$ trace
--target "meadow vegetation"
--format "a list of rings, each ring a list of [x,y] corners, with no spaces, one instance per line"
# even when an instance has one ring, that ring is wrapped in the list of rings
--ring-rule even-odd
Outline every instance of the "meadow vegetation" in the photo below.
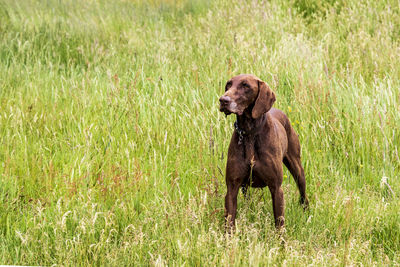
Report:
[[[328,1],[310,0],[271,1],[188,0],[114,1],[0,0],[0,264],[41,265],[160,265],[212,266],[319,265],[332,266],[355,265],[400,265],[400,81],[400,5],[398,1],[332,0]],[[224,177],[227,150],[235,118],[218,112],[218,101],[228,78],[239,73],[253,73],[267,82],[277,95],[275,106],[287,113],[300,137],[310,203],[310,211],[304,212],[298,204],[299,193],[289,173],[285,168],[286,232],[280,236],[274,229],[270,192],[266,189],[250,189],[248,201],[239,194],[237,230],[231,237],[224,233],[223,200],[226,191]]]

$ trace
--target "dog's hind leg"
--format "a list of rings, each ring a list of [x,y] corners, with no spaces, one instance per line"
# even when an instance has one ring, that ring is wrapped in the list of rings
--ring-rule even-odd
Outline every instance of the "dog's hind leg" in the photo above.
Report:
[[[287,153],[283,160],[283,162],[289,170],[293,177],[296,183],[300,193],[300,202],[303,206],[305,210],[308,206],[308,200],[306,194],[306,182],[305,177],[304,170],[301,163],[300,152],[300,144],[296,135],[294,139],[292,135],[291,141],[294,143],[289,144],[289,148]]]
[[[296,183],[300,193],[300,202],[306,209],[308,206],[308,200],[306,194],[306,183],[305,179],[304,170],[299,159],[288,156],[286,157],[285,157],[283,161],[285,165],[289,170],[293,177]]]

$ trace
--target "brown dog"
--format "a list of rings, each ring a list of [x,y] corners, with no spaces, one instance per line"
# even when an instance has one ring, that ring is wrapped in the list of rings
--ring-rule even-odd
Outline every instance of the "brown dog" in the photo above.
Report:
[[[263,187],[268,186],[272,197],[275,225],[278,229],[284,225],[284,199],[282,187],[283,173],[282,161],[286,166],[296,181],[300,194],[300,202],[305,209],[308,205],[308,200],[306,196],[306,182],[300,156],[300,145],[298,137],[285,114],[280,110],[271,108],[276,99],[275,95],[265,82],[253,75],[238,75],[229,80],[226,85],[224,94],[220,99],[220,111],[228,115],[232,113],[236,114],[235,130],[232,136],[228,152],[226,175],[227,193],[225,199],[225,216],[229,229],[234,226],[237,207],[237,195],[240,187],[246,190],[248,186],[255,187]]]

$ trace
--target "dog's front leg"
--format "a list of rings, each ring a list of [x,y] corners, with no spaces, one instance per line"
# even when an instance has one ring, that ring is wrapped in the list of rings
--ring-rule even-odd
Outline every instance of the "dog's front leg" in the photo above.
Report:
[[[283,191],[281,185],[274,185],[269,187],[271,193],[273,206],[273,210],[275,222],[275,226],[277,229],[281,229],[284,225],[284,220],[285,222],[284,215],[284,196]]]
[[[225,197],[225,213],[226,229],[229,233],[233,230],[235,226],[235,222],[237,207],[237,197],[240,186],[240,184],[233,183],[227,181],[227,193]]]
[[[226,179],[227,191],[225,199],[225,214],[226,230],[230,233],[235,227],[235,223],[237,207],[237,197],[240,187],[245,179],[249,176],[250,170],[248,160],[246,160],[244,151],[242,147],[238,145],[239,137],[236,131],[232,136],[231,142],[229,147],[228,154],[226,169]]]

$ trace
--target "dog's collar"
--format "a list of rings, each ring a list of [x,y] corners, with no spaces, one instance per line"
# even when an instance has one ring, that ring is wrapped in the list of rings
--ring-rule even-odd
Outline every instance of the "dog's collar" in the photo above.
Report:
[[[240,129],[238,125],[238,121],[236,120],[234,124],[234,127],[236,131],[239,135],[239,139],[238,143],[239,145],[242,144],[243,138],[246,133],[243,129]]]

